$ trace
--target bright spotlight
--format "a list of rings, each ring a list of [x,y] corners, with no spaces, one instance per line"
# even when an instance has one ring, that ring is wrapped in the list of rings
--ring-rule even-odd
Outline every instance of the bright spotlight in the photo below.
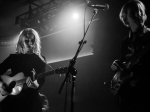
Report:
[[[79,17],[80,16],[76,13],[73,14],[73,19],[78,19]]]

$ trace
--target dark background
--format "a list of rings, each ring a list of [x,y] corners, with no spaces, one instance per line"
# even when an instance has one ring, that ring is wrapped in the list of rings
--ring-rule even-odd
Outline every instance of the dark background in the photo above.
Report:
[[[105,11],[99,9],[98,13],[95,18],[99,18],[98,21],[93,22],[88,32],[92,32],[91,37],[88,35],[87,43],[92,39],[92,44],[90,44],[92,51],[93,55],[85,56],[78,58],[77,59],[74,67],[77,69],[77,75],[75,83],[75,93],[74,108],[74,112],[118,112],[117,96],[112,95],[109,88],[110,86],[110,81],[114,74],[110,67],[112,63],[115,59],[119,58],[119,51],[120,43],[124,36],[126,36],[129,30],[123,25],[119,19],[119,14],[121,7],[129,0],[91,0],[91,3],[96,4],[105,4],[105,3],[109,4],[109,10]],[[0,38],[11,38],[11,36],[17,34],[15,33],[21,30],[15,26],[14,21],[19,11],[24,6],[25,2],[18,0],[5,0],[8,2],[1,1],[0,16]],[[65,75],[55,74],[57,75],[53,75],[46,77],[46,81],[44,87],[39,91],[44,94],[48,97],[51,112],[63,112],[65,107],[65,103],[66,85],[64,87],[60,96],[58,93],[62,83],[64,81]],[[75,54],[78,47],[78,43],[74,43],[77,45],[71,55],[69,55],[70,51],[67,52],[69,56],[71,56],[64,59],[59,58],[65,53],[55,54],[51,53],[45,57],[49,59],[49,64],[55,69],[61,67],[69,65],[70,59],[72,59]],[[1,59],[1,63],[10,53],[14,52],[12,46],[6,47],[0,47]],[[66,111],[69,112],[71,107],[71,91],[72,83],[69,81],[67,89],[68,90]],[[148,4],[148,0],[142,0],[146,7],[146,11],[148,18],[145,25],[149,26],[150,23],[149,18],[150,14],[149,13],[150,10]],[[48,38],[42,38],[43,46],[42,52],[44,56],[47,53],[43,51],[48,47],[44,46]],[[52,62],[54,58],[52,57],[58,58],[59,61]],[[67,41],[68,48],[73,47]],[[51,52],[51,48],[50,50],[49,47],[47,51]],[[83,48],[87,46],[89,44],[85,44]],[[108,82],[108,83],[104,85],[104,82]],[[50,39],[55,37],[49,37]],[[61,34],[66,33],[65,31]],[[51,41],[53,44],[53,39]],[[55,36],[57,37],[57,33]]]

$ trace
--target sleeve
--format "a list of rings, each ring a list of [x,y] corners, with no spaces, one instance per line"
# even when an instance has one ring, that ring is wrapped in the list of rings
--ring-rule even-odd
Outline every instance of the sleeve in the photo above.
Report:
[[[11,68],[12,58],[12,56],[10,54],[0,65],[0,75],[3,75],[7,70]]]
[[[45,57],[41,55],[40,56],[40,57],[42,61],[42,63],[40,65],[41,72],[39,73],[43,72],[42,73],[47,71],[51,71],[53,69],[47,62]],[[45,77],[43,75],[41,78],[37,80],[39,85],[39,89],[44,85],[45,81]]]
[[[121,41],[120,46],[120,53],[119,58],[114,61],[111,66],[111,69],[116,72],[119,70],[117,69],[123,69],[124,67],[123,62],[127,61],[126,60],[125,58],[127,45],[128,43],[127,37],[126,37]]]
[[[49,64],[48,63],[45,57],[43,56],[42,56],[46,64],[46,71],[53,70],[52,66]]]
[[[122,40],[120,47],[120,53],[121,51],[120,58],[121,63],[122,62],[126,61],[125,57],[127,49],[128,44],[128,40],[126,36],[125,39]]]
[[[35,69],[38,71],[37,74],[38,76],[38,74],[46,72],[46,67],[47,63],[46,65],[46,60],[44,56],[38,55],[39,58],[38,59],[40,58],[40,62],[36,64],[40,65],[38,66],[39,67]],[[38,78],[37,81],[39,85],[38,89],[41,89],[45,82],[45,78],[46,77],[42,76]]]

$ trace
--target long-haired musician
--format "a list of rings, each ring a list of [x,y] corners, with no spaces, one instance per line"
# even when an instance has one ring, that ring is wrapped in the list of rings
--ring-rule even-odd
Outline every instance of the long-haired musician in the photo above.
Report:
[[[44,56],[41,55],[41,43],[40,38],[38,34],[34,29],[30,28],[26,28],[20,32],[19,39],[16,48],[16,53],[12,54],[9,55],[0,65],[0,73],[1,77],[0,86],[0,94],[1,98],[0,102],[1,108],[1,112],[42,112],[41,101],[39,95],[39,90],[43,85],[45,81],[45,77],[40,77],[39,79],[35,79],[35,75],[41,73],[45,72],[47,64],[45,60]],[[9,77],[2,75],[9,69],[11,70],[11,74],[8,75]],[[23,79],[25,78],[26,79],[24,83],[22,82],[19,86],[19,82],[15,81]],[[14,85],[15,86],[17,85],[16,89],[14,89]],[[18,94],[15,92],[19,91],[19,93]]]

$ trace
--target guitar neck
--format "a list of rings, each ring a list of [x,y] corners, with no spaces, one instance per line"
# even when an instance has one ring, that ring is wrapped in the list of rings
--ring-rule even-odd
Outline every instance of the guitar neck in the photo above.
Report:
[[[53,71],[48,71],[43,73],[37,74],[37,78],[36,76],[37,79],[44,76],[44,77],[47,76],[54,74],[55,74],[55,70],[51,70]]]
[[[54,74],[55,72],[55,70],[51,70],[53,71],[48,71],[43,73],[37,74],[36,79],[37,79],[44,76],[44,77],[50,75]],[[28,78],[23,78],[23,79],[16,81],[16,84],[17,86],[22,84],[26,83],[26,79]]]
[[[132,68],[137,62],[138,61],[142,58],[142,57],[149,49],[150,44],[147,44],[145,48],[142,49],[139,53],[132,57],[128,63],[130,63],[129,66],[129,68]]]
[[[36,75],[36,79],[47,76],[55,74],[66,73],[68,69],[67,67],[63,68],[62,68],[54,70],[49,71],[42,73]],[[20,85],[26,83],[26,79],[28,78],[24,78],[22,79],[21,79],[17,81],[16,80],[16,85]]]
[[[26,79],[28,78],[23,78],[23,79],[16,81],[16,86],[22,85],[22,84],[26,83]]]

